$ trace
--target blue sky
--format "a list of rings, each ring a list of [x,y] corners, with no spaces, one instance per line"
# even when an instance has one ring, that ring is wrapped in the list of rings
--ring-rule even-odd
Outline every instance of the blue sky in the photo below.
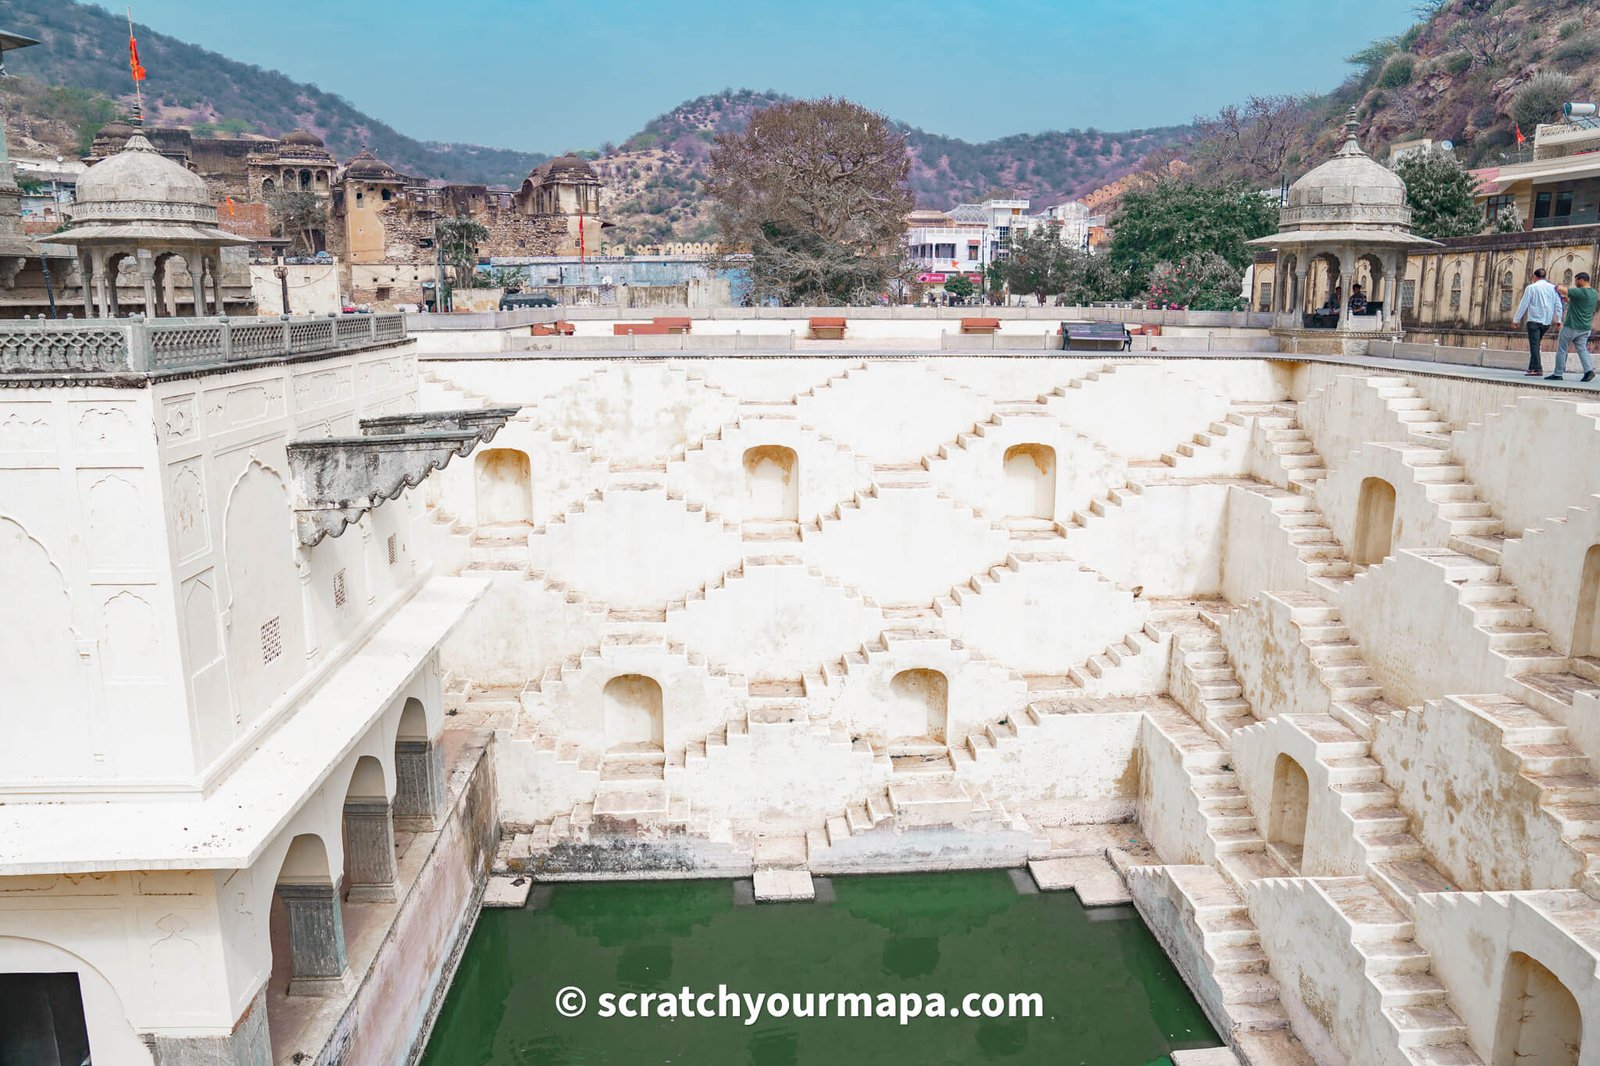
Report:
[[[222,0],[132,0],[135,21],[230,56],[318,84],[413,136],[550,152],[620,140],[683,100],[725,88],[771,89],[799,96],[842,94],[926,130],[979,141],[1012,133],[1093,126],[1113,130],[1184,122],[1255,93],[1327,90],[1349,73],[1342,56],[1409,25],[1412,0],[1272,0],[1101,2],[1082,0],[925,0],[806,0],[802,2],[683,0],[330,0],[315,4]]]

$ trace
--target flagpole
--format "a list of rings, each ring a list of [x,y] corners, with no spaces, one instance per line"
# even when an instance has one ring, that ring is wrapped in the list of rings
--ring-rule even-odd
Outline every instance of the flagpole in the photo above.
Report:
[[[143,114],[142,101],[142,89],[139,78],[135,75],[133,79],[136,92],[136,116],[134,125],[142,127]],[[134,39],[134,29],[131,17],[131,4],[126,10],[130,39],[131,43]],[[134,73],[131,67],[129,72]]]

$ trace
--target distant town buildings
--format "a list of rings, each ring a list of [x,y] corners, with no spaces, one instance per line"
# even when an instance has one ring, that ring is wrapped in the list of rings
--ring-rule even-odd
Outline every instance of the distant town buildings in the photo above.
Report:
[[[1062,242],[1078,248],[1088,248],[1091,215],[1084,202],[1073,200],[1062,202],[1037,213],[1030,213],[1030,199],[1006,198],[958,205],[945,212],[922,208],[908,215],[907,250],[919,274],[918,281],[927,286],[940,287],[950,274],[967,273],[979,284],[989,264],[1007,258],[1012,235],[1048,227],[1057,232]]]

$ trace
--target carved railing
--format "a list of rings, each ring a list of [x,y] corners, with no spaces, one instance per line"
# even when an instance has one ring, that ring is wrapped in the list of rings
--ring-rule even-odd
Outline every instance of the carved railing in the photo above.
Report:
[[[407,333],[401,314],[355,314],[317,318],[245,318],[74,320],[0,322],[0,374],[146,373],[194,370],[281,357],[355,350],[403,341]]]

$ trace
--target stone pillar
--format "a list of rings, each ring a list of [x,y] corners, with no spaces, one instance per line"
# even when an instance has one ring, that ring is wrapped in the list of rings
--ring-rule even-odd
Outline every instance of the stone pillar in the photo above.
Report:
[[[351,904],[396,902],[395,869],[395,852],[390,804],[385,797],[353,797],[346,799],[343,809],[344,841],[348,879],[346,897]]]
[[[204,282],[204,272],[205,262],[204,258],[197,255],[192,255],[186,260],[191,278],[193,297],[193,306],[192,313],[195,318],[206,316]]]
[[[144,296],[144,313],[147,320],[157,317],[158,309],[155,281],[155,266],[153,257],[146,255],[138,255],[136,259],[141,277]]]
[[[80,252],[78,256],[79,275],[82,286],[84,313],[85,318],[94,318],[94,300],[92,256],[85,252]]]
[[[281,884],[276,885],[276,893],[286,908],[288,921],[291,978],[288,990],[289,995],[331,998],[344,994],[347,967],[346,950],[340,905],[333,884]]]
[[[396,792],[393,809],[396,828],[413,832],[430,832],[437,828],[437,820],[443,812],[445,795],[443,762],[439,744],[433,741],[399,739],[396,743]]]
[[[225,315],[226,311],[223,295],[221,278],[220,259],[210,257],[207,261],[207,268],[212,287],[212,314],[219,315]]]
[[[106,287],[107,283],[104,252],[98,249],[92,249],[90,253],[92,274],[92,281],[95,299],[95,317],[105,318],[109,316],[109,306],[106,294]]]
[[[227,1036],[190,1037],[172,1037],[157,1033],[153,1034],[151,1049],[155,1066],[272,1066],[273,1061],[267,1017],[266,990],[263,986]]]
[[[1338,252],[1339,274],[1339,284],[1342,290],[1340,297],[1338,327],[1341,332],[1353,330],[1353,320],[1348,311],[1348,301],[1356,277],[1356,260],[1352,249],[1346,248]]]
[[[118,282],[121,271],[121,257],[115,257],[107,261],[104,269],[107,299],[109,307],[109,317],[116,317],[121,314],[118,288]]]
[[[1295,276],[1294,301],[1292,328],[1302,328],[1304,322],[1303,315],[1307,309],[1305,305],[1308,293],[1309,264],[1302,265],[1298,264]]]

